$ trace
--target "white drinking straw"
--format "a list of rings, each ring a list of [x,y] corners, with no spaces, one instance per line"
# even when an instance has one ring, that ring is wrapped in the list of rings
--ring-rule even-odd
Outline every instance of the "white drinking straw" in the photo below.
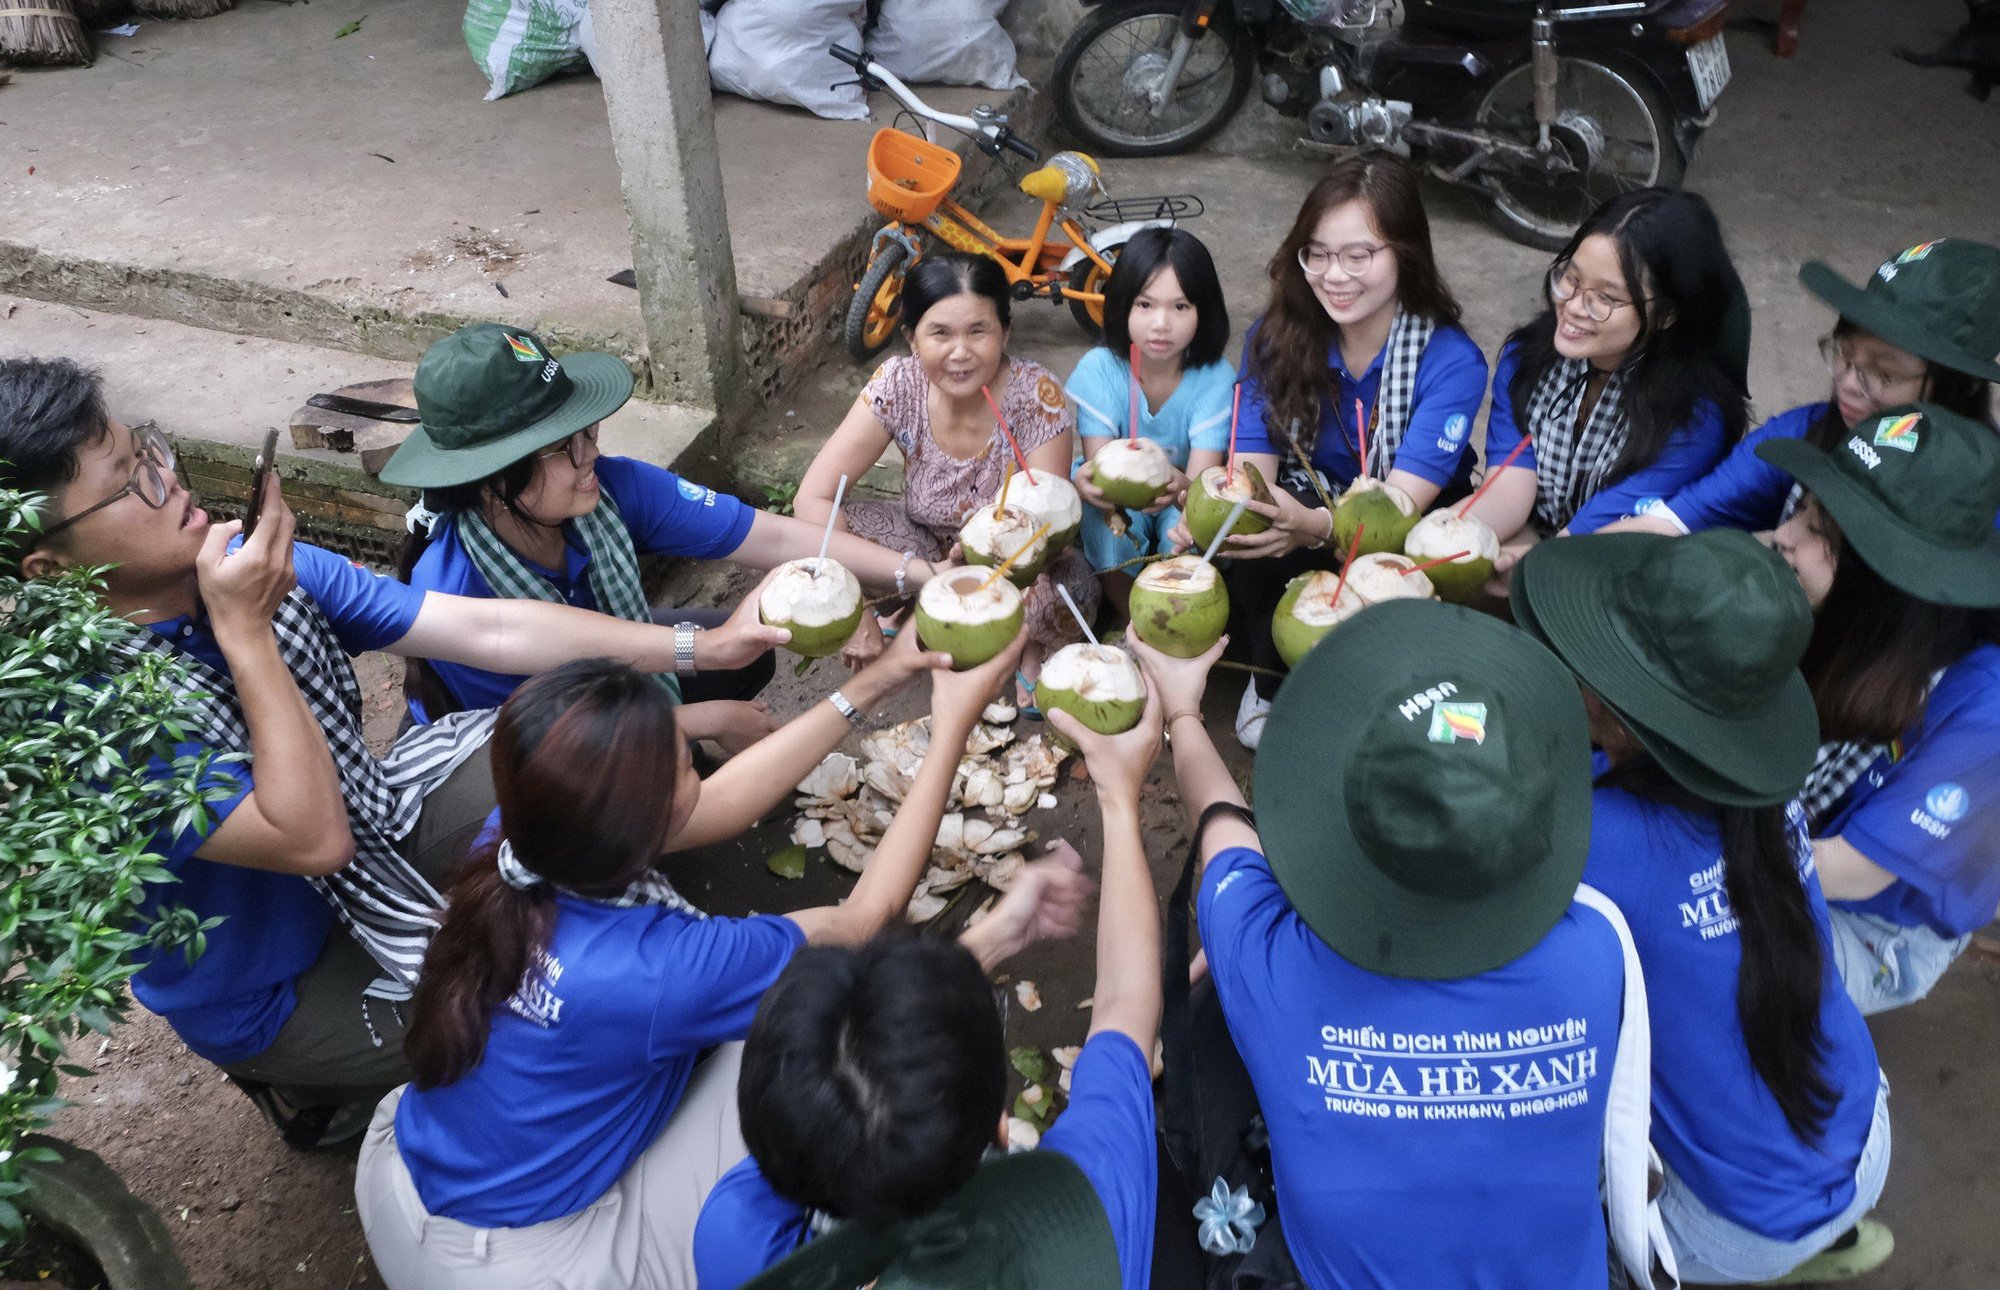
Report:
[[[1200,557],[1203,563],[1211,564],[1216,553],[1231,531],[1247,507],[1247,501],[1239,500],[1233,506],[1221,527],[1207,549]]]
[[[1100,643],[1065,585],[1057,582],[1057,589],[1062,599],[1075,617],[1085,636],[1093,647]]]
[[[849,476],[843,474],[839,478],[832,509],[815,563],[812,576],[816,579],[823,572],[823,565],[830,542],[831,536],[839,516],[839,510]]]

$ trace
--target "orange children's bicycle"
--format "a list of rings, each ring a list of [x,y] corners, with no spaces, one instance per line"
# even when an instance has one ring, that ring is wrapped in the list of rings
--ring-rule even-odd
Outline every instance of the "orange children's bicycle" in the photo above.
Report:
[[[1003,236],[950,197],[962,169],[960,156],[922,136],[891,127],[875,132],[868,151],[868,199],[889,221],[873,237],[867,264],[845,317],[844,344],[856,361],[872,358],[894,337],[904,275],[924,255],[932,237],[954,249],[990,257],[1001,265],[1018,300],[1042,298],[1058,305],[1067,301],[1078,324],[1093,336],[1102,328],[1104,289],[1121,248],[1141,228],[1171,225],[1203,213],[1200,198],[1190,195],[1111,199],[1105,192],[1096,161],[1081,153],[1061,152],[1019,181],[1019,189],[1042,204],[1033,232],[1025,238]],[[997,158],[1004,149],[1039,162],[1040,152],[1010,131],[1007,116],[983,105],[968,116],[940,112],[930,107],[896,76],[865,55],[834,44],[830,54],[855,69],[865,87],[888,91],[910,115],[971,135],[981,150]]]

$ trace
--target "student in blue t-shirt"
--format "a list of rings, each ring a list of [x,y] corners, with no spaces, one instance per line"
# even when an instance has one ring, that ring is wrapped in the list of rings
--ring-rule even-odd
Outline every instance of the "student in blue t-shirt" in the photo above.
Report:
[[[383,480],[424,490],[399,559],[399,576],[417,588],[473,597],[508,596],[544,599],[620,617],[674,624],[692,654],[705,634],[729,629],[728,611],[648,607],[639,581],[638,556],[728,559],[763,570],[819,552],[821,530],[794,518],[763,512],[638,459],[599,455],[600,423],[630,399],[634,380],[622,360],[606,353],[578,352],[558,360],[536,335],[494,324],[473,324],[432,345],[417,368],[413,384],[421,422],[381,471]],[[765,654],[742,668],[701,669],[678,682],[689,708],[680,725],[689,738],[713,738],[732,752],[775,728],[768,711],[755,697],[772,675],[773,660]],[[525,679],[522,675],[443,661],[412,668],[412,713],[426,721],[460,709],[495,707]],[[934,572],[931,564],[837,531],[828,550],[866,586],[900,591],[920,585]],[[567,400],[543,389],[542,372],[564,377]]]
[[[1475,1285],[1492,1290],[1603,1290],[1607,1263],[1605,1185],[1622,1264],[1644,1278],[1656,1253],[1646,1245],[1646,997],[1617,908],[1580,882],[1590,836],[1589,752],[1584,704],[1560,662],[1519,630],[1463,608],[1400,599],[1365,608],[1312,650],[1280,691],[1255,762],[1255,825],[1198,715],[1207,670],[1219,653],[1178,661],[1136,645],[1168,716],[1181,799],[1198,830],[1198,923],[1215,994],[1267,1127],[1278,1210],[1290,1255],[1314,1290]]]
[[[1474,455],[1466,450],[1486,390],[1486,360],[1459,325],[1460,309],[1438,269],[1415,171],[1392,155],[1369,153],[1336,163],[1312,190],[1266,270],[1272,286],[1269,307],[1245,338],[1237,458],[1257,468],[1273,488],[1273,503],[1250,508],[1271,521],[1268,531],[1227,539],[1229,589],[1252,664],[1280,673],[1285,665],[1270,637],[1270,616],[1290,579],[1331,561],[1332,516],[1322,500],[1364,477],[1398,488],[1418,511],[1467,492]],[[1236,718],[1236,734],[1246,747],[1256,748],[1274,686],[1248,681]],[[1190,540],[1181,525],[1175,541],[1183,550]]]
[[[973,1178],[988,1147],[1007,1147],[1007,1060],[1002,1027],[984,971],[998,960],[954,945],[895,936],[852,950],[810,951],[801,955],[766,997],[745,1046],[739,1095],[743,1132],[752,1156],[717,1183],[695,1231],[695,1262],[701,1290],[734,1290],[813,1239],[813,1214],[865,1228],[916,1219],[946,1202]],[[1153,1283],[1158,1160],[1150,1063],[1162,1011],[1157,903],[1140,835],[1139,798],[1162,734],[1162,708],[1152,699],[1136,728],[1116,737],[1098,736],[1060,711],[1048,719],[1083,749],[1104,823],[1104,856],[1090,1032],[1074,1065],[1069,1105],[1040,1140],[1039,1150],[1060,1153],[1080,1168],[1115,1237],[1117,1273],[1103,1280],[1066,1279],[1080,1290],[1147,1290]]]
[[[152,890],[146,912],[177,904],[216,924],[199,959],[141,949],[133,995],[168,1021],[192,1051],[226,1071],[295,1147],[329,1146],[360,1134],[376,1099],[406,1078],[400,1013],[372,983],[410,984],[439,900],[434,884],[493,807],[484,737],[491,721],[468,716],[401,739],[381,761],[365,745],[351,654],[374,649],[516,674],[538,671],[586,654],[610,654],[662,673],[676,666],[674,632],[651,624],[615,622],[565,606],[461,597],[417,590],[301,541],[274,475],[255,534],[242,540],[240,522],[214,523],[176,476],[172,446],[152,422],[130,427],[107,412],[98,375],[66,359],[0,360],[0,485],[44,494],[42,533],[11,556],[28,579],[101,566],[106,606],[145,630],[112,646],[122,659],[169,652],[191,673],[185,754],[237,755],[241,761],[213,763],[205,785],[214,794],[200,823],[148,843],[177,881]],[[786,636],[756,623],[753,609],[700,643],[699,664],[740,667]]]
[[[1485,449],[1488,470],[1500,474],[1472,509],[1502,540],[1494,588],[1504,591],[1505,578],[1522,552],[1544,537],[1589,533],[1635,512],[1650,499],[1671,496],[1712,469],[1744,433],[1747,417],[1748,302],[1712,211],[1700,195],[1649,187],[1612,197],[1581,224],[1548,271],[1544,312],[1509,336],[1495,367]]]
[[[376,1264],[392,1287],[476,1284],[494,1290],[545,1285],[553,1265],[574,1285],[693,1286],[690,1253],[695,1216],[714,1181],[744,1155],[733,1097],[741,1045],[760,997],[805,944],[857,944],[902,915],[928,857],[960,757],[984,704],[1013,668],[1020,644],[974,670],[952,672],[948,656],[921,652],[907,633],[828,702],[819,704],[703,781],[695,776],[670,698],[646,677],[610,660],[586,660],[530,681],[503,706],[492,742],[500,825],[461,864],[417,990],[407,1045],[414,1079],[379,1106],[365,1140],[356,1178],[357,1205]],[[932,678],[932,738],[921,767],[889,830],[845,903],[783,915],[708,919],[682,901],[656,869],[661,853],[731,838],[787,796],[849,730],[847,710],[867,711],[927,670]]]
[[[1802,284],[1840,312],[1831,334],[1818,342],[1833,382],[1829,400],[1800,406],[1772,417],[1738,443],[1713,471],[1665,499],[1654,499],[1641,514],[1612,522],[1604,531],[1658,532],[1669,536],[1723,526],[1765,533],[1787,518],[1796,481],[1758,455],[1758,446],[1769,439],[1803,439],[1823,449],[1839,443],[1857,424],[1901,403],[1922,400],[1996,430],[1988,383],[2000,379],[2000,367],[1991,356],[2000,349],[2000,249],[1965,239],[1936,239],[1915,245],[1884,261],[1858,289],[1821,262],[1807,263],[1798,273]]]
[[[1775,547],[1793,568],[1815,609],[1815,626],[1803,666],[1819,711],[1823,744],[1804,793],[1821,883],[1831,903],[1835,951],[1845,985],[1865,1014],[1913,1002],[1926,994],[1970,938],[2000,907],[2000,538],[1992,519],[2000,507],[2000,437],[1930,404],[1891,408],[1826,451],[1796,440],[1767,442],[1759,455],[1797,478],[1807,491],[1798,511],[1775,532]]]
[[[1073,478],[1085,505],[1081,534],[1084,551],[1111,601],[1123,610],[1134,576],[1117,568],[1140,557],[1172,551],[1168,534],[1178,521],[1188,480],[1226,460],[1236,373],[1224,356],[1230,324],[1219,279],[1208,249],[1192,234],[1180,228],[1148,228],[1136,233],[1123,249],[1106,288],[1104,343],[1085,354],[1068,379],[1067,394],[1076,406],[1082,463]],[[1132,435],[1157,443],[1171,460],[1177,474],[1156,503],[1140,512],[1123,512],[1106,500],[1096,486],[1090,462],[1107,442]],[[1138,427],[1131,425],[1136,383]]]
[[[1886,1259],[1894,1242],[1882,1224],[1861,1220],[1880,1196],[1891,1154],[1887,1090],[1866,1024],[1840,983],[1827,910],[1797,794],[1815,758],[1819,731],[1811,693],[1797,666],[1812,633],[1812,610],[1784,562],[1746,533],[1720,529],[1679,541],[1659,535],[1604,535],[1537,548],[1517,567],[1510,592],[1515,621],[1551,648],[1578,678],[1606,769],[1597,778],[1586,881],[1614,900],[1629,922],[1646,977],[1673,1000],[1652,1012],[1652,1140],[1667,1169],[1660,1214],[1684,1282],[1738,1284],[1787,1275],[1809,1282],[1861,1275]]]

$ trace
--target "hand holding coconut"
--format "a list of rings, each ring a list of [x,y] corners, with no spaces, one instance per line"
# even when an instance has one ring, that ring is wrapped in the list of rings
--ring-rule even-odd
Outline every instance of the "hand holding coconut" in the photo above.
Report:
[[[1165,714],[1156,689],[1147,683],[1141,670],[1119,651],[1123,666],[1131,668],[1143,701],[1134,723],[1116,733],[1101,733],[1089,721],[1064,708],[1045,708],[1050,725],[1081,750],[1103,808],[1136,809],[1148,773],[1157,757],[1162,741]]]
[[[1131,643],[1131,652],[1137,657],[1148,680],[1150,689],[1160,704],[1163,724],[1170,730],[1172,724],[1190,716],[1201,721],[1201,706],[1210,672],[1227,646],[1229,637],[1221,636],[1202,653],[1189,657],[1178,657],[1156,649],[1141,640]]]
[[[1237,531],[1224,544],[1223,553],[1235,558],[1278,558],[1302,549],[1316,549],[1327,544],[1331,534],[1331,514],[1324,508],[1307,506],[1284,488],[1269,491],[1268,501],[1251,500],[1247,506],[1245,518],[1257,516],[1266,527],[1260,532],[1248,532],[1240,523]]]
[[[761,606],[764,594],[779,574],[774,570],[762,580],[754,591],[741,602],[721,626],[695,633],[695,672],[729,670],[746,666],[777,646],[787,644],[791,639],[791,632],[784,627],[766,625],[761,616]]]
[[[968,666],[954,657],[952,666],[938,667],[932,663],[932,691],[933,738],[962,743],[979,721],[982,711],[1014,673],[1027,640],[1017,629],[1000,650],[975,666]],[[904,638],[914,633],[901,631],[885,658],[894,658],[904,647]],[[937,654],[925,654],[925,659],[935,659]],[[995,586],[1006,586],[1003,580]]]

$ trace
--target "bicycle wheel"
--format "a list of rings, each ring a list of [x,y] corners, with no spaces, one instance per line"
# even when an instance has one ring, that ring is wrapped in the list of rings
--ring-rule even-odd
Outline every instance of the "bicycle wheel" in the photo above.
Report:
[[[1136,3],[1093,8],[1061,50],[1052,76],[1056,111],[1066,126],[1096,151],[1112,156],[1159,156],[1188,151],[1217,132],[1240,107],[1251,86],[1255,66],[1250,43],[1223,8],[1195,43],[1161,115],[1153,116],[1149,96],[1168,68],[1183,6],[1178,0],[1140,0]]]
[[[898,320],[899,299],[907,266],[908,249],[898,241],[885,241],[868,265],[850,303],[844,326],[844,343],[851,356],[859,363],[875,357],[893,338]]]
[[[1103,302],[1088,302],[1071,298],[1068,301],[1075,321],[1091,339],[1095,340],[1101,337],[1103,326]],[[1079,267],[1083,269],[1083,277],[1074,284],[1078,290],[1094,293],[1101,297],[1105,292],[1110,275],[1109,271],[1094,261],[1086,259]],[[1114,266],[1126,243],[1118,242],[1097,249],[1099,254],[1110,264]]]

